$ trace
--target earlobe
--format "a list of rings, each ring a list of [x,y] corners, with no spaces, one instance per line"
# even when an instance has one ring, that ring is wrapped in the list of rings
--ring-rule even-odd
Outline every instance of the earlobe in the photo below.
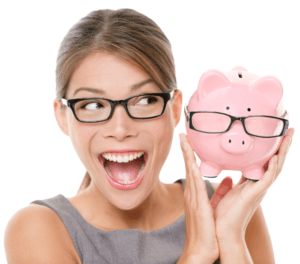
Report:
[[[182,103],[182,92],[178,89],[177,88],[174,92],[172,100],[173,100],[173,116],[175,120],[175,127],[176,127],[180,120],[181,115]]]
[[[67,107],[63,105],[63,109],[62,106],[62,102],[56,98],[55,98],[53,102],[54,111],[56,120],[59,126],[63,133],[69,136],[68,130],[67,117],[66,115]]]

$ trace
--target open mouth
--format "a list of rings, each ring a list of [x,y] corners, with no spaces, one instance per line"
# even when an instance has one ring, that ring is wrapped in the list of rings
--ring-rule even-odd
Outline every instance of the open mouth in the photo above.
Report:
[[[109,177],[114,181],[124,185],[132,184],[138,180],[143,173],[145,169],[148,157],[147,152],[143,151],[130,151],[126,152],[109,152],[103,153],[99,155],[99,160],[103,168]]]

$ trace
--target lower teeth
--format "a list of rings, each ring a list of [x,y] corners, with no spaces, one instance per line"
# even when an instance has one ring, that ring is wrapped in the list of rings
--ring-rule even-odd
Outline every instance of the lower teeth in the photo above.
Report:
[[[140,169],[139,170],[138,175],[136,179],[132,181],[117,181],[120,183],[126,184],[130,184],[136,182],[139,178],[145,166],[145,164],[144,159]],[[106,164],[105,162],[105,168],[111,178],[113,178],[110,171],[109,170],[109,169]]]

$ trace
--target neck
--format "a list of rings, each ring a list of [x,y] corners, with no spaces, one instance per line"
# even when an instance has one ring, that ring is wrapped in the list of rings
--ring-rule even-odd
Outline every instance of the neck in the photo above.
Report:
[[[161,220],[162,222],[161,216],[166,215],[166,211],[170,202],[171,202],[172,196],[167,184],[163,184],[159,179],[154,183],[154,187],[149,192],[149,193],[144,200],[136,196],[136,201],[130,200],[130,196],[124,191],[123,195],[117,197],[115,201],[107,199],[92,181],[89,186],[82,194],[87,202],[88,206],[85,210],[89,212],[87,214],[90,221],[95,224],[100,223],[105,226],[105,228],[110,230],[125,229],[137,229],[147,231],[156,229],[156,227]],[[122,209],[115,205],[114,202],[118,202],[122,200]]]

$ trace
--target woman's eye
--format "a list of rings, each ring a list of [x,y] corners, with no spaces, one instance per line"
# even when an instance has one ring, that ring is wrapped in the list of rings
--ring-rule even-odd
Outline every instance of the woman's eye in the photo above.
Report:
[[[138,104],[142,104],[146,105],[147,104],[151,104],[157,101],[158,100],[154,97],[146,97],[142,98],[141,100],[139,100]]]
[[[97,102],[92,102],[84,104],[81,108],[89,110],[96,110],[103,107],[103,105]]]

